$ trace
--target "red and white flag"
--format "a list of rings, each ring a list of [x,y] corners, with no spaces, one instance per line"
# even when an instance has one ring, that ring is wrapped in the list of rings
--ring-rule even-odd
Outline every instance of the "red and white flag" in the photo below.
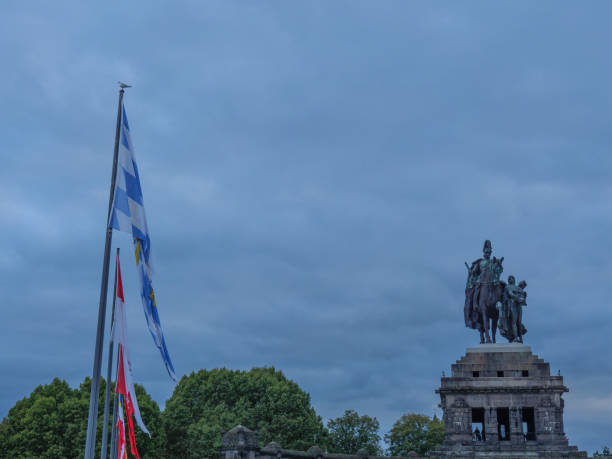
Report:
[[[151,436],[142,420],[134,388],[132,376],[132,368],[127,343],[127,327],[124,298],[119,260],[117,260],[117,282],[116,301],[112,335],[114,343],[118,344],[119,352],[119,358],[115,394],[121,394],[125,405],[131,451],[133,455],[139,458],[138,452],[136,446],[134,430],[132,417],[134,417],[141,430]]]
[[[123,403],[119,403],[119,415],[117,420],[118,438],[117,448],[118,452],[118,459],[127,459],[126,441],[125,432],[123,413],[123,406],[122,408]]]

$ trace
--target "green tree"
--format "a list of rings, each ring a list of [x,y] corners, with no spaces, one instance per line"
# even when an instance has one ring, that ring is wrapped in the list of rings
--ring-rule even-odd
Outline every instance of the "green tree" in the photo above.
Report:
[[[284,447],[304,450],[315,444],[324,445],[326,432],[321,420],[310,404],[310,396],[282,374],[273,368],[254,368],[249,371],[234,371],[225,369],[201,370],[182,378],[167,403],[162,416],[167,438],[166,457],[185,458],[217,457],[221,443],[221,430],[226,431],[240,424],[259,431],[259,442],[263,445],[274,440]]]
[[[331,453],[356,454],[360,449],[365,448],[370,455],[383,454],[379,444],[381,438],[379,434],[379,424],[378,420],[367,415],[360,416],[355,410],[346,410],[343,416],[329,421],[327,425],[329,432],[328,448]]]
[[[163,427],[162,414],[158,405],[151,397],[141,385],[135,383],[134,387],[136,394],[142,419],[151,435],[150,437],[139,428],[134,421],[134,425],[137,448],[141,458],[151,459],[164,458],[164,449],[166,441],[165,431]]]
[[[0,424],[0,458],[75,458],[82,457],[85,445],[91,383],[87,377],[78,389],[71,389],[66,382],[56,378],[50,384],[38,386],[29,396],[17,402]],[[136,385],[136,392],[143,419],[152,435],[151,439],[136,428],[137,445],[142,458],[153,458],[162,457],[164,438],[159,408],[141,386]],[[101,446],[105,382],[102,378],[100,387],[99,410],[97,429],[97,452]]]
[[[389,433],[385,435],[385,440],[389,445],[389,454],[395,456],[404,456],[413,451],[421,455],[423,455],[432,450],[444,440],[445,430],[443,422],[436,417],[432,419],[427,416],[418,414],[405,414],[395,423]]]
[[[17,402],[9,411],[7,416],[0,425],[0,456],[4,458],[12,457],[16,458],[39,457],[43,458],[60,457],[76,457],[81,453],[85,443],[85,436],[80,434],[86,430],[88,404],[81,403],[78,389],[71,389],[67,383],[56,378],[50,384],[38,386],[29,396]]]
[[[612,452],[609,447],[605,446],[604,446],[601,453],[598,451],[596,451],[593,455],[593,457],[601,457],[612,456]]]

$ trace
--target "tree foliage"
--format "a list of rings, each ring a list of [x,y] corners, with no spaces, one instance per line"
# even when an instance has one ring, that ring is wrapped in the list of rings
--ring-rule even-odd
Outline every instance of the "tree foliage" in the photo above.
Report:
[[[259,431],[259,442],[264,445],[271,441],[277,442],[285,448],[305,450],[314,444],[322,444],[325,440],[325,429],[320,418],[310,404],[310,396],[282,374],[273,368],[254,368],[249,371],[234,371],[225,369],[203,370],[183,377],[167,402],[163,415],[163,420],[167,438],[166,457],[187,458],[216,457],[219,453],[222,430],[226,431],[240,424]]]
[[[329,431],[328,450],[333,453],[354,454],[364,447],[371,455],[383,454],[379,444],[381,438],[379,434],[379,424],[378,420],[367,415],[360,416],[355,410],[346,410],[343,416],[328,421],[327,427]]]
[[[427,416],[418,414],[405,414],[395,423],[389,433],[385,435],[385,441],[390,445],[389,450],[389,454],[395,456],[404,456],[413,451],[421,455],[423,455],[432,450],[444,440],[445,430],[443,422],[436,417],[432,419]]]
[[[0,424],[0,458],[81,458],[85,447],[91,380],[87,377],[78,389],[71,389],[66,382],[56,378],[50,384],[38,386],[29,396],[17,402],[9,411],[8,415]],[[143,419],[152,435],[150,439],[136,427],[137,446],[142,457],[162,457],[163,433],[161,429],[161,414],[158,406],[140,385],[136,385],[136,391]],[[100,386],[99,413],[97,428],[97,452],[101,448],[105,383],[102,378]]]
[[[13,457],[17,458],[38,457],[44,458],[59,457],[76,457],[81,454],[85,444],[85,438],[83,434],[86,430],[88,407],[88,402],[81,399],[78,389],[71,389],[67,383],[56,378],[50,384],[38,386],[29,396],[17,402],[9,411],[8,415],[0,425],[0,454],[5,458]]]
[[[601,457],[612,456],[612,452],[609,447],[605,446],[604,446],[601,453],[600,454],[599,450],[594,453],[593,456],[594,457]]]
[[[260,447],[274,441],[289,449],[306,450],[314,444],[333,453],[354,454],[364,447],[370,455],[381,455],[379,427],[378,419],[365,415],[361,416],[354,410],[346,410],[343,416],[328,421],[326,429],[310,403],[310,396],[275,368],[254,368],[249,371],[234,371],[225,369],[203,370],[183,377],[169,400],[163,413],[141,385],[135,387],[142,417],[151,434],[150,438],[135,425],[137,445],[141,458],[186,458],[217,457],[221,443],[221,431],[226,431],[240,424],[259,432]],[[50,384],[38,386],[28,397],[17,402],[0,424],[0,458],[82,458],[85,443],[91,382],[88,377],[74,390],[66,382],[56,378]],[[407,455],[411,450],[423,455],[435,448],[444,439],[444,425],[440,420],[417,414],[406,414],[399,419],[384,437],[390,447],[388,453],[395,456]],[[102,378],[100,386],[96,451],[99,458],[102,431],[105,382]],[[598,456],[609,454],[609,449],[605,448]]]

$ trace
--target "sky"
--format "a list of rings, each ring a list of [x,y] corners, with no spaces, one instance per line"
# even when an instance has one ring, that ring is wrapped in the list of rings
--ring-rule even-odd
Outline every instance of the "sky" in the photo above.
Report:
[[[378,418],[383,435],[403,413],[441,414],[436,393],[442,372],[480,341],[477,332],[463,326],[465,265],[481,256],[484,239],[492,240],[494,256],[504,256],[504,274],[527,280],[526,343],[566,379],[565,430],[572,444],[590,452],[612,443],[612,362],[610,358],[612,247],[612,63],[610,55],[612,5],[608,2],[520,1],[425,2],[383,1],[244,1],[114,2],[102,4],[8,0],[0,4],[0,51],[4,64],[0,77],[2,160],[0,171],[0,332],[0,417],[36,387],[58,377],[76,387],[92,370],[119,80],[132,84],[124,99],[139,168],[152,244],[156,298],[168,348],[179,376],[201,369],[274,366],[310,394],[314,409],[327,421],[349,409]],[[121,248],[134,376],[162,407],[175,389],[147,330],[140,303],[130,235],[115,232],[112,246]]]

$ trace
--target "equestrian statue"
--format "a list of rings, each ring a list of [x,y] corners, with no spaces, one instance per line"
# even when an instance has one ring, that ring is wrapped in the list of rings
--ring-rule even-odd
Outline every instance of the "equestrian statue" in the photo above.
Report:
[[[480,332],[480,343],[495,343],[497,328],[501,328],[499,333],[511,342],[521,342],[526,330],[522,323],[522,307],[526,305],[525,280],[515,286],[515,276],[509,276],[507,284],[499,279],[503,270],[504,257],[499,259],[495,257],[491,258],[492,250],[491,240],[486,240],[483,249],[483,257],[476,260],[470,265],[465,263],[468,273],[465,291],[464,316],[466,327],[476,329]]]

